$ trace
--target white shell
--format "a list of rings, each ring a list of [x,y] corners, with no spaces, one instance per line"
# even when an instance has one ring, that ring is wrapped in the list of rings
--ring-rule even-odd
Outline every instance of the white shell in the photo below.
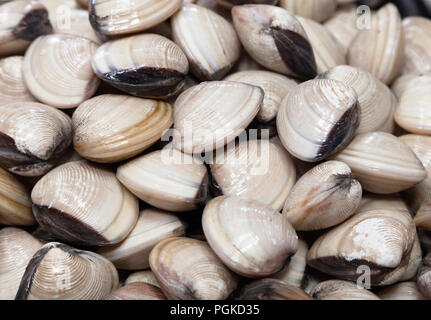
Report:
[[[402,24],[405,36],[405,59],[402,71],[403,74],[423,74],[431,71],[431,55],[430,51],[431,47],[431,22],[429,19],[421,17],[408,17],[403,19]]]
[[[60,9],[60,14],[55,15],[55,17],[52,21],[54,32],[60,34],[71,34],[87,38],[97,43],[101,42],[91,25],[89,19],[89,13],[87,10],[75,9],[68,10],[63,8],[63,10]]]
[[[346,281],[338,280],[327,280],[316,285],[311,292],[311,296],[319,300],[379,300],[381,299],[370,291],[360,287],[355,283]]]
[[[125,285],[126,284],[137,282],[142,282],[150,284],[154,286],[160,287],[155,277],[153,272],[150,270],[142,270],[144,271],[139,271],[131,273],[127,278],[125,281]]]
[[[322,22],[332,16],[336,10],[337,6],[337,0],[309,0],[305,1],[301,0],[280,0],[280,6],[283,8],[296,15],[313,20],[318,22]]]

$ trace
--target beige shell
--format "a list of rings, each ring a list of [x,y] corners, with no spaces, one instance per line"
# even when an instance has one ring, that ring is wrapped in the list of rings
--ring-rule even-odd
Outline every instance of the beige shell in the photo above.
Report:
[[[119,183],[114,173],[85,161],[74,161],[62,165],[54,169],[40,179],[34,187],[31,196],[33,203],[33,212],[40,225],[59,239],[63,239],[69,243],[74,243],[88,246],[114,244],[119,242],[126,238],[135,225],[138,217],[138,200]]]
[[[342,148],[350,142],[359,124],[360,110],[358,103],[358,96],[354,90],[339,81],[324,79],[315,79],[303,83],[295,87],[282,102],[277,117],[277,128],[280,139],[287,150],[295,157],[308,162],[316,162],[325,159]]]
[[[397,103],[397,99],[387,86],[368,72],[357,68],[345,65],[339,65],[320,75],[319,78],[323,78],[341,81],[355,90],[358,96],[358,100],[361,111],[359,125],[356,134],[377,131],[389,132],[390,134],[394,129],[394,122],[393,117]]]
[[[360,184],[354,177],[350,169],[346,164],[336,161],[327,161],[316,166],[305,174],[296,182],[288,196],[283,209],[283,214],[293,226],[295,230],[304,231],[324,229],[338,224],[344,221],[354,214],[360,203],[362,195],[362,189]]]
[[[286,10],[279,7],[267,5],[243,5],[241,6],[236,6],[232,9],[232,13],[234,25],[243,46],[253,59],[268,69],[280,73],[289,75],[302,80],[312,79],[316,76],[317,70],[313,49],[308,39],[306,32],[297,18]]]
[[[329,18],[335,13],[337,6],[337,0],[309,0],[305,1],[301,0],[280,0],[280,6],[283,8],[296,15],[319,22],[323,22]]]
[[[297,18],[303,27],[307,35],[314,52],[317,66],[317,72],[322,73],[333,67],[346,64],[346,56],[344,48],[325,26],[314,21],[300,17]]]
[[[401,282],[388,287],[378,292],[378,296],[383,300],[426,300],[421,293],[418,286],[416,282]]]
[[[241,46],[237,35],[232,25],[221,16],[209,9],[192,4],[184,4],[180,10],[172,17],[171,21],[173,38],[176,43],[182,48],[190,62],[191,68],[191,73],[200,80],[220,80],[226,75],[238,59],[240,55]]]
[[[417,283],[421,292],[426,299],[430,300],[431,298],[431,253],[428,253],[423,260],[422,265],[417,278]]]
[[[402,274],[399,279],[402,281],[406,281],[415,278],[421,265],[422,259],[422,251],[420,241],[418,235],[416,234],[413,246],[410,254],[405,265],[398,268],[399,270],[393,274],[394,277],[398,277],[398,273]]]
[[[90,0],[89,7],[90,17],[90,21],[93,27],[96,31],[108,36],[119,35],[141,32],[152,27],[157,25],[170,17],[181,7],[183,0],[136,0],[132,1],[104,0]]]
[[[314,300],[303,290],[297,287],[288,284],[282,281],[274,279],[269,278],[265,278],[251,282],[242,289],[237,300]]]
[[[244,50],[243,50],[238,61],[234,67],[233,66],[232,72],[237,73],[244,71],[265,70],[264,67],[259,64]]]
[[[101,42],[96,33],[92,27],[89,20],[89,13],[87,10],[77,9],[73,9],[69,10],[66,10],[56,15],[54,19],[52,19],[53,29],[54,33],[63,34],[71,34],[87,38],[97,43]]]
[[[250,70],[234,73],[229,75],[223,80],[242,82],[262,88],[264,92],[264,98],[259,113],[257,114],[257,118],[260,122],[265,123],[272,121],[276,118],[280,104],[283,99],[298,83],[294,80],[275,72],[255,70],[257,71]]]
[[[99,82],[91,67],[91,57],[94,53],[98,45],[89,39],[73,35],[59,34],[42,36],[33,41],[25,55],[23,68],[25,81],[28,88],[32,95],[42,102],[58,108],[70,108],[75,107],[92,96],[98,88]]]
[[[32,202],[31,204],[30,194],[26,187],[17,179],[11,174],[0,168],[0,225],[20,225],[24,226],[33,225],[35,222],[31,208]]]
[[[201,83],[183,92],[178,98],[175,103],[174,110],[174,128],[176,131],[173,139],[173,143],[176,148],[187,153],[200,153],[222,147],[231,141],[242,132],[252,121],[257,114],[264,97],[264,93],[261,88],[243,83],[227,81],[213,81]]]
[[[404,51],[405,55],[405,59],[402,71],[403,74],[421,74],[431,72],[431,55],[430,51],[431,47],[431,22],[429,19],[420,17],[408,17],[402,20],[402,24],[405,36],[405,47]]]
[[[38,0],[39,1],[46,7],[49,13],[50,20],[53,20],[58,16],[62,14],[66,14],[68,9],[73,10],[73,9],[77,9],[79,8],[77,0]]]
[[[152,249],[157,243],[164,239],[171,237],[184,235],[186,225],[174,215],[164,211],[149,208],[141,211],[137,223],[125,240],[116,245],[104,247],[97,251],[100,254],[112,262],[117,268],[127,270],[141,270],[149,267],[149,256]]]
[[[414,133],[427,135],[431,135],[431,112],[429,106],[429,101],[431,98],[431,94],[429,89],[431,85],[431,75],[423,75],[409,80],[402,91],[394,117],[397,124],[401,127],[409,132]]]
[[[142,34],[109,41],[100,46],[95,52],[92,58],[92,67],[97,76],[109,84],[120,90],[136,96],[152,98],[167,98],[178,93],[182,88],[184,84],[184,80],[189,70],[189,64],[186,56],[179,46],[172,41],[160,35],[148,33]]]
[[[73,141],[75,150],[83,157],[92,161],[105,163],[116,162],[133,157],[145,150],[160,139],[165,130],[169,129],[173,122],[173,112],[170,104],[160,101],[133,97],[125,95],[117,95],[108,94],[97,96],[81,104],[75,111],[72,118],[74,130],[74,136]]]
[[[19,288],[20,282],[28,263],[38,249],[42,246],[41,242],[25,231],[17,228],[7,227],[0,230],[0,300],[13,300]]]
[[[280,280],[288,284],[298,288],[302,287],[302,285],[304,278],[307,262],[308,244],[303,240],[299,238],[298,245],[298,249],[296,253],[290,257],[290,262],[282,270],[277,273],[270,276],[272,278]]]
[[[388,285],[399,281],[405,274],[415,240],[416,232],[414,223],[409,214],[404,211],[388,210],[381,209],[358,213],[348,220],[324,234],[315,241],[309,251],[307,260],[309,265],[320,271],[343,279],[356,281],[364,272],[358,272],[357,268],[361,265],[370,267],[371,285]]]
[[[327,280],[316,285],[311,292],[311,296],[318,300],[380,300],[380,298],[370,291],[359,286],[355,283],[350,282],[341,280]]]
[[[277,210],[281,210],[286,199],[296,179],[296,173],[295,166],[291,158],[285,150],[267,140],[251,140],[247,141],[242,141],[237,144],[229,144],[226,150],[216,150],[216,154],[214,162],[211,166],[211,171],[213,182],[220,190],[224,195],[233,196],[237,196],[244,199],[257,200]]]
[[[41,247],[35,254],[29,263],[20,284],[16,297],[17,300],[97,300],[105,297],[118,287],[119,281],[117,271],[111,262],[93,252],[79,250],[58,242],[50,242]]]
[[[401,69],[404,58],[404,35],[400,16],[398,10],[393,3],[389,3],[378,10],[371,18],[371,25],[369,29],[361,30],[352,42],[348,52],[348,64],[365,70],[371,73],[384,83],[389,84],[393,81]]]
[[[412,81],[413,80],[421,82],[421,75],[410,74],[406,74],[400,76],[396,78],[394,82],[392,83],[391,88],[394,93],[398,99],[401,97],[404,91],[407,87]],[[426,76],[429,74],[426,74],[422,76]]]
[[[381,195],[369,193],[364,193],[361,200],[360,204],[356,212],[357,213],[368,211],[381,209],[388,210],[395,210],[399,211],[400,210],[404,211],[408,213],[409,212],[408,208],[402,199],[397,195]]]
[[[66,150],[72,142],[72,123],[70,118],[61,111],[46,105],[34,102],[18,102],[0,106],[0,140],[2,141],[0,149],[0,166],[15,174],[26,176],[38,176],[42,175],[52,168],[57,160]]]
[[[140,156],[118,167],[117,172],[117,177],[123,185],[139,198],[156,207],[164,210],[175,211],[188,211],[196,209],[202,206],[205,202],[208,192],[208,174],[205,165],[201,160],[181,152],[169,146],[169,147]]]
[[[129,275],[125,281],[125,285],[126,284],[137,282],[141,282],[153,285],[153,286],[160,287],[155,277],[153,272],[150,270],[143,270],[145,271],[140,271],[134,272]]]
[[[236,273],[246,277],[263,277],[276,273],[282,269],[287,259],[297,251],[298,243],[298,238],[295,231],[285,217],[275,210],[255,200],[246,200],[235,197],[222,196],[213,199],[206,206],[202,218],[202,225],[205,236],[210,246],[225,265]]]
[[[238,279],[232,272],[227,269],[212,251],[206,242],[201,241],[189,238],[182,238],[174,237],[159,242],[150,254],[150,262],[151,268],[157,279],[164,293],[169,299],[182,300],[221,300],[226,299],[237,286]]]
[[[140,282],[138,283],[133,283],[127,284],[113,292],[107,297],[103,300],[166,300],[166,298],[158,287],[145,283]]]
[[[382,194],[387,194],[394,193],[405,190],[421,182],[427,177],[427,173],[420,161],[411,149],[400,139],[388,133],[380,132],[372,132],[363,134],[356,136],[350,144],[343,150],[332,157],[335,160],[345,162],[350,168],[365,190],[375,193]]]
[[[16,54],[23,54],[32,41],[40,35],[51,33],[52,27],[49,21],[48,12],[44,5],[38,1],[24,0],[16,0],[7,2],[0,5],[0,56],[8,56]]]
[[[23,56],[12,56],[0,60],[0,106],[10,103],[14,102],[27,101],[35,101],[35,99],[28,90],[23,77]]]

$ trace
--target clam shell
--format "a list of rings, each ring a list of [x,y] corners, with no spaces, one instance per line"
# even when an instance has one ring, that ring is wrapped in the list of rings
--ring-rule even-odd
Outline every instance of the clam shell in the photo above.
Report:
[[[106,298],[103,300],[167,300],[160,289],[152,285],[144,283],[129,283],[113,292]]]
[[[311,46],[306,33],[300,22],[288,11],[278,7],[266,5],[245,5],[241,6],[237,6],[232,9],[233,22],[241,42],[246,50],[254,60],[270,70],[289,75],[302,80],[312,79],[316,76],[317,69],[312,46]]]
[[[30,261],[26,269],[16,296],[16,300],[97,300],[105,297],[118,287],[118,274],[114,266],[106,259],[92,252],[79,250],[58,242],[52,242],[44,245],[36,252]]]
[[[422,295],[416,282],[400,282],[402,283],[395,284],[384,289],[378,292],[378,296],[383,300],[425,300],[424,296]]]
[[[42,243],[25,231],[17,228],[7,227],[0,230],[0,300],[12,300],[14,299],[19,287],[21,279],[28,263],[34,254],[42,245]]]
[[[404,211],[408,213],[409,212],[408,208],[402,199],[397,195],[381,195],[369,193],[365,193],[362,197],[360,204],[356,212],[357,213],[368,211],[381,209],[388,210],[395,210],[399,211],[400,210]]]
[[[97,96],[81,104],[74,113],[72,118],[74,130],[74,148],[81,156],[92,161],[105,163],[114,162],[130,158],[144,151],[161,138],[162,134],[173,124],[173,114],[171,105],[161,101],[137,98],[124,95],[117,95],[107,94]]]
[[[267,279],[269,278],[255,281],[249,284],[243,288],[237,300],[313,300],[310,296],[301,289],[297,287],[292,286],[281,281],[274,279]]]
[[[369,29],[361,30],[352,42],[347,55],[348,64],[365,70],[371,73],[384,83],[389,84],[393,81],[401,69],[404,58],[404,34],[399,13],[395,5],[389,3],[377,11],[371,18],[371,25]]]
[[[201,160],[194,158],[190,155],[184,154],[174,148],[168,147],[167,148],[149,153],[134,159],[120,166],[117,170],[117,177],[123,185],[139,198],[158,208],[171,211],[188,211],[196,209],[202,206],[207,197],[208,191],[208,175],[207,170],[204,164]]]
[[[356,281],[364,273],[356,271],[359,266],[368,266],[370,270],[371,285],[388,285],[397,282],[404,276],[415,240],[416,234],[415,225],[409,214],[404,211],[388,210],[374,210],[359,213],[343,223],[324,234],[315,241],[309,251],[307,260],[310,266],[322,272],[348,280]]]
[[[239,73],[243,71],[264,70],[263,66],[262,66],[255,61],[245,50],[243,50],[238,61],[234,67],[233,66],[232,72],[237,73]]]
[[[40,225],[59,239],[69,242],[89,246],[93,245],[97,246],[117,243],[125,239],[135,225],[138,217],[138,200],[120,184],[112,172],[84,161],[74,161],[59,166],[41,178],[33,188],[31,196],[33,203],[33,212]]]
[[[231,22],[232,18],[230,10],[231,9],[226,6],[222,6],[217,0],[184,0],[184,3],[193,3],[200,6],[207,8],[215,12],[227,20]],[[250,0],[253,1],[260,1],[258,0]]]
[[[357,284],[351,282],[339,280],[329,280],[320,283],[314,287],[311,293],[312,297],[318,300],[380,300],[380,298],[370,291],[363,288],[358,287]]]
[[[429,19],[420,17],[408,17],[402,20],[402,25],[405,36],[405,47],[404,51],[405,57],[404,64],[402,70],[402,74],[421,74],[431,72],[431,55],[430,51],[431,47],[431,22]]]
[[[422,251],[420,241],[418,236],[416,233],[416,235],[412,249],[410,254],[408,260],[407,264],[403,267],[399,268],[399,272],[403,274],[400,278],[401,281],[411,280],[412,279],[416,276],[421,265],[422,259]],[[397,277],[397,273],[394,273],[394,276]]]
[[[238,5],[251,4],[259,4],[276,5],[280,1],[278,0],[214,0],[218,3],[223,6],[230,9],[231,8],[234,6]],[[199,4],[200,0],[195,1]]]
[[[173,16],[171,20],[173,39],[183,50],[190,62],[191,68],[191,73],[200,80],[220,80],[227,74],[239,57],[241,48],[239,40],[232,25],[221,16],[209,9],[192,4],[184,4],[180,10]]]
[[[391,86],[391,88],[394,93],[398,99],[401,97],[404,91],[407,87],[412,81],[413,80],[421,82],[421,75],[409,74],[404,74],[406,75],[402,75],[397,78],[396,79]],[[422,76],[427,76],[427,74],[426,74]]]
[[[361,110],[359,126],[355,134],[377,131],[387,132],[391,133],[394,129],[394,122],[393,118],[397,102],[396,98],[389,88],[383,83],[368,72],[354,67],[343,65],[339,65],[320,75],[319,78],[323,78],[341,81],[354,89],[358,96],[358,102]]]
[[[118,244],[113,246],[108,246],[102,248],[97,252],[112,262],[118,269],[133,270],[141,270],[149,267],[149,256],[151,251],[156,244],[162,240],[171,237],[184,235],[186,225],[174,215],[167,212],[155,209],[144,209],[140,214],[137,223],[125,240]]]
[[[23,68],[25,81],[28,88],[32,95],[42,102],[58,108],[70,108],[75,107],[92,96],[98,88],[99,82],[91,67],[91,57],[96,50],[98,45],[92,41],[86,38],[73,35],[59,34],[42,36],[33,41],[25,55]]]
[[[150,265],[164,293],[169,299],[182,300],[222,300],[227,298],[236,287],[238,280],[236,276],[225,267],[205,242],[188,238],[169,238],[158,243],[151,253],[150,258]]]
[[[363,134],[356,136],[350,144],[343,150],[332,157],[335,160],[345,162],[350,168],[365,190],[375,193],[382,194],[386,194],[395,193],[409,188],[421,182],[427,177],[427,173],[420,161],[411,149],[400,139],[388,133],[380,132],[372,132]]]
[[[417,278],[417,283],[421,292],[426,299],[431,299],[431,255],[429,252],[423,260],[422,265]]]
[[[49,21],[48,12],[44,5],[38,1],[22,0],[17,0],[5,3],[0,6],[0,56],[6,56],[24,53],[27,48],[34,39],[43,34],[48,34],[52,32],[52,27]]]
[[[283,8],[296,15],[313,20],[318,22],[322,22],[326,20],[334,14],[336,10],[337,6],[337,0],[309,0],[305,1],[301,0],[280,0],[280,6]]]
[[[44,174],[54,166],[55,162],[69,146],[72,140],[72,123],[69,117],[61,111],[46,105],[34,102],[18,102],[0,106],[0,165],[9,171],[16,174],[26,176],[39,176]]]
[[[11,174],[0,168],[0,225],[25,225],[23,226],[33,225],[35,222],[31,209],[31,202],[30,195],[26,187],[17,179]]]
[[[146,270],[142,271],[139,271],[131,273],[127,278],[125,282],[126,285],[131,283],[140,282],[150,284],[157,287],[160,287],[155,277],[153,272],[150,270]]]
[[[229,75],[223,80],[241,82],[260,87],[264,92],[264,98],[259,113],[256,115],[258,120],[263,123],[267,123],[275,119],[277,115],[281,101],[298,83],[294,80],[274,72],[256,70],[256,71],[249,70],[235,73]]]
[[[324,229],[338,224],[344,221],[354,214],[360,203],[362,195],[362,189],[360,184],[354,177],[350,169],[346,164],[336,161],[328,161],[316,166],[305,174],[296,182],[288,196],[283,209],[283,214],[296,230],[307,231]]]
[[[52,20],[54,33],[63,34],[70,34],[79,36],[87,38],[97,43],[101,42],[91,25],[89,19],[89,15],[88,10],[74,9],[70,9],[72,10],[66,11],[62,14],[58,15]]]
[[[90,21],[94,29],[98,32],[108,36],[129,34],[143,31],[157,25],[167,19],[177,11],[181,6],[184,0],[145,0],[125,1],[119,2],[116,0],[90,0],[89,5]]]
[[[231,141],[242,132],[252,121],[257,114],[264,97],[264,93],[261,88],[243,83],[227,81],[213,81],[211,82],[204,82],[189,89],[182,93],[175,102],[174,111],[174,127],[176,134],[173,138],[173,143],[176,148],[187,153],[201,153],[205,151],[210,151],[223,146]]]
[[[251,200],[255,199],[277,210],[281,210],[286,199],[296,179],[295,166],[291,158],[285,150],[278,146],[265,140],[251,140],[247,141],[242,141],[238,144],[230,144],[227,148],[225,152],[217,150],[217,154],[211,168],[211,172],[213,181],[224,195],[233,196]]]
[[[308,162],[316,162],[325,159],[339,150],[350,142],[359,124],[360,110],[358,103],[358,96],[354,90],[339,81],[325,79],[309,80],[297,86],[282,101],[277,118],[277,128],[280,139],[287,150],[295,157]]]
[[[92,60],[93,69],[97,76],[111,85],[123,91],[136,96],[154,98],[167,98],[179,92],[184,84],[184,79],[189,69],[189,64],[185,55],[181,49],[172,41],[162,36],[155,34],[142,34],[106,42],[95,51]],[[123,49],[128,47],[128,51]]]
[[[297,251],[298,243],[298,238],[295,231],[285,217],[275,210],[257,201],[241,199],[237,197],[230,197],[222,196],[213,199],[206,206],[202,218],[202,225],[206,239],[211,247],[224,264],[236,273],[246,277],[261,277],[273,274],[281,270],[287,259]]]
[[[23,78],[23,56],[12,56],[0,60],[0,106],[14,102],[27,101],[35,101],[35,99],[28,90]]]

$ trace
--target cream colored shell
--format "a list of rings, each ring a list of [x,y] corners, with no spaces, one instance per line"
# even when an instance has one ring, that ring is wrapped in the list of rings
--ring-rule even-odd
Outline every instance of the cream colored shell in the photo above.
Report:
[[[312,290],[311,295],[315,298],[319,300],[380,300],[380,298],[370,291],[366,289],[359,287],[356,283],[340,280],[327,280],[316,285]]]
[[[431,22],[429,19],[420,17],[408,17],[402,20],[402,24],[405,36],[405,59],[402,71],[403,74],[423,74],[431,71],[431,55],[430,51],[431,47]]]
[[[154,286],[160,287],[155,277],[153,272],[150,270],[143,270],[145,271],[140,271],[134,272],[129,275],[125,281],[125,285],[126,284],[137,282],[142,282],[150,284]]]
[[[313,20],[318,22],[322,22],[332,16],[336,10],[337,6],[337,0],[309,0],[305,1],[301,0],[280,0],[280,6],[283,8],[296,15]]]
[[[407,282],[401,282],[388,287],[378,292],[378,296],[383,300],[425,300],[424,296],[421,293],[416,282],[411,281]]]
[[[89,14],[87,10],[75,9],[68,10],[64,9],[64,11],[60,11],[60,14],[57,14],[52,20],[53,27],[54,33],[63,34],[71,34],[87,38],[97,43],[101,42],[97,35],[95,31],[92,27],[89,20]]]
[[[396,195],[381,195],[370,193],[365,193],[362,197],[360,204],[356,212],[357,213],[374,210],[384,209],[385,210],[391,210],[404,211],[409,213],[409,209],[400,196]]]

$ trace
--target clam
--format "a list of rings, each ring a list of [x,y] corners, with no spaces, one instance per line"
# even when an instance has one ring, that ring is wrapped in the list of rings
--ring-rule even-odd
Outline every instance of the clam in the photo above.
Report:
[[[411,252],[407,260],[408,260],[406,265],[400,268],[398,268],[398,274],[402,274],[400,277],[400,281],[405,281],[409,280],[414,279],[418,272],[421,265],[422,259],[422,251],[420,241],[418,235],[416,235],[415,238]],[[394,276],[398,277],[397,273],[394,273]]]
[[[68,12],[61,15],[57,15],[55,19],[52,20],[53,25],[54,33],[65,34],[71,34],[84,37],[89,39],[97,43],[100,43],[100,40],[96,34],[89,21],[89,14],[87,10],[77,9],[73,9]]]
[[[301,0],[280,0],[280,6],[293,14],[309,19],[319,22],[323,22],[329,18],[335,13],[337,6],[337,0],[309,0],[305,1]]]
[[[238,59],[240,55],[241,48],[239,40],[233,27],[227,20],[210,9],[192,4],[184,4],[180,10],[173,16],[171,20],[173,39],[183,50],[190,62],[191,73],[200,80],[220,80],[226,75]]]
[[[391,132],[394,130],[394,124],[393,117],[397,103],[397,99],[388,87],[368,72],[357,68],[345,65],[339,65],[318,76],[318,77],[340,81],[354,89],[358,96],[358,101],[361,111],[359,125],[356,134],[376,131]]]
[[[73,141],[75,150],[83,157],[92,161],[105,163],[114,162],[130,158],[144,151],[161,138],[162,134],[173,124],[173,113],[171,105],[162,101],[138,98],[125,95],[106,94],[97,96],[82,103],[75,111],[72,118],[74,133]]]
[[[159,24],[167,19],[171,16],[181,7],[183,0],[139,0],[133,1],[103,0],[90,0],[89,4],[90,20],[91,24],[96,31],[107,36],[111,36],[128,34],[141,32]]]
[[[431,299],[431,255],[429,252],[422,261],[422,265],[417,278],[417,283],[421,292],[426,299]]]
[[[161,241],[155,246],[150,255],[150,265],[164,293],[169,299],[182,300],[222,300],[227,298],[237,286],[238,278],[230,271],[225,267],[205,242],[189,238],[181,238],[175,237]]]
[[[397,195],[381,195],[369,193],[365,193],[362,197],[361,201],[357,210],[356,209],[356,213],[380,209],[391,210],[400,210],[404,211],[408,213],[409,212],[408,208],[402,199]]]
[[[213,250],[226,266],[236,273],[246,277],[264,277],[280,271],[287,262],[289,257],[297,251],[298,243],[298,238],[293,228],[285,217],[275,210],[257,201],[241,199],[237,197],[222,196],[213,199],[206,206],[202,218],[202,225],[206,239]]]
[[[208,174],[205,165],[201,160],[180,152],[169,145],[165,149],[156,151],[143,155],[125,163],[117,168],[117,177],[123,185],[139,198],[156,207],[164,210],[175,211],[188,211],[197,209],[205,203],[208,193]]]
[[[243,288],[237,300],[313,300],[308,294],[301,289],[297,287],[292,286],[281,281],[274,279],[265,279],[257,280],[249,284]]]
[[[400,139],[388,133],[380,132],[371,132],[357,135],[349,145],[343,150],[333,156],[332,159],[344,162],[348,165],[364,189],[371,192],[381,194],[387,194],[394,193],[405,190],[421,182],[427,177],[427,173],[421,162],[410,148]]]
[[[28,0],[17,0],[5,3],[0,6],[0,56],[6,56],[24,53],[30,43],[40,35],[48,34],[52,32],[52,27],[49,21],[48,12],[44,5],[40,2]]]
[[[106,42],[95,51],[92,60],[93,69],[97,76],[111,85],[123,91],[136,96],[154,98],[167,98],[179,92],[183,86],[185,77],[188,72],[189,66],[186,56],[180,48],[172,41],[162,36],[155,34],[142,34]],[[125,51],[123,48],[129,48]]]
[[[304,278],[307,262],[308,244],[303,240],[299,238],[298,245],[298,249],[296,253],[290,257],[290,262],[282,270],[277,273],[270,276],[272,278],[280,280],[287,284],[300,288],[302,285]]]
[[[316,61],[314,56],[313,49],[309,41],[306,33],[300,22],[290,13],[286,10],[278,7],[266,5],[245,5],[233,7],[232,12],[234,26],[243,45],[252,58],[265,67],[276,72],[289,75],[302,80],[310,79],[315,77],[317,72]]]
[[[427,135],[431,135],[431,112],[429,106],[429,99],[431,99],[430,89],[431,83],[431,75],[423,75],[411,79],[406,84],[402,91],[394,117],[397,124],[408,132]]]
[[[405,74],[396,78],[392,85],[391,84],[391,89],[398,99],[401,98],[402,95],[405,89],[413,82],[412,80],[421,82],[421,75],[409,74]],[[426,76],[429,74],[425,74],[422,76]]]
[[[405,60],[402,69],[402,74],[421,74],[431,72],[431,56],[430,52],[431,44],[431,22],[429,19],[420,17],[408,17],[402,20],[402,24],[405,36],[405,50],[404,48]]]
[[[0,106],[10,103],[14,102],[27,101],[35,101],[35,99],[28,90],[23,78],[23,56],[12,56],[0,60]]]
[[[46,7],[49,13],[49,17],[52,22],[56,17],[70,13],[70,10],[77,9],[79,8],[78,1],[82,1],[80,0],[37,0],[40,2]]]
[[[320,73],[324,72],[333,67],[340,65],[346,64],[346,56],[344,48],[325,26],[309,19],[298,17],[299,21],[303,27],[308,37],[310,43],[313,49],[317,66],[317,72]]]
[[[15,174],[26,176],[38,176],[42,175],[52,168],[60,156],[64,153],[71,143],[72,139],[72,123],[69,117],[61,111],[46,105],[34,102],[18,102],[0,106],[0,166]]]
[[[30,195],[26,187],[10,173],[0,168],[0,225],[21,225],[25,226],[32,225],[36,223],[31,210],[31,202]]]
[[[107,297],[103,300],[166,300],[166,298],[162,292],[159,288],[149,284],[140,282],[136,282],[138,283],[133,283],[127,284],[113,292]]]
[[[175,103],[174,110],[174,128],[176,132],[173,138],[173,143],[176,148],[187,153],[200,153],[213,150],[221,147],[233,140],[249,125],[257,114],[264,97],[264,93],[261,88],[239,82],[223,81],[210,81],[201,83],[183,92],[178,98]]]
[[[41,242],[25,231],[17,228],[7,227],[0,230],[0,300],[13,300],[19,288],[20,282],[28,263],[36,252],[42,246]]]
[[[404,34],[399,13],[395,5],[388,3],[377,11],[371,18],[371,24],[370,28],[361,30],[352,42],[347,55],[348,64],[365,70],[369,72],[386,84],[390,84],[401,70],[404,58]]]
[[[150,270],[143,270],[145,271],[140,271],[134,272],[129,275],[125,281],[125,285],[132,283],[138,282],[145,283],[158,287],[160,287],[155,277],[153,272]]]
[[[70,108],[75,107],[92,96],[98,88],[99,82],[91,67],[91,58],[99,45],[86,38],[74,35],[64,34],[55,34],[40,37],[33,41],[25,55],[23,68],[25,81],[28,88],[32,95],[42,102],[58,108]]]
[[[105,297],[118,287],[118,274],[114,266],[107,260],[101,256],[92,252],[79,250],[64,244],[56,242],[50,242],[41,247],[34,255],[29,262],[22,279],[17,293],[15,299],[18,300],[97,300]]]
[[[239,74],[243,71],[245,71],[264,70],[263,66],[262,66],[255,61],[245,50],[243,50],[238,61],[232,70],[234,73],[238,73]]]
[[[357,281],[363,273],[358,267],[368,267],[371,285],[390,285],[407,276],[411,271],[408,266],[416,236],[416,230],[413,220],[407,212],[403,211],[381,209],[359,213],[324,234],[315,241],[309,251],[307,260],[309,265],[322,272],[347,280]]]
[[[102,248],[97,252],[112,262],[118,269],[133,270],[141,270],[149,267],[149,256],[152,249],[157,243],[166,238],[185,235],[185,224],[174,215],[167,212],[150,208],[141,210],[137,223],[125,240],[118,244],[113,246],[108,246]]]
[[[296,230],[302,231],[317,230],[324,229],[338,224],[344,221],[354,214],[360,203],[362,193],[362,189],[360,183],[355,178],[347,165],[338,161],[327,161],[316,166],[305,174],[296,182],[288,196],[283,209],[283,214]]]
[[[305,82],[295,87],[282,101],[277,118],[277,128],[280,139],[287,150],[295,157],[308,162],[316,162],[327,158],[347,145],[352,138],[359,124],[360,112],[357,95],[354,89],[339,81],[326,79],[317,79]]]
[[[425,300],[424,296],[422,295],[416,282],[409,281],[411,282],[401,282],[388,287],[378,292],[378,296],[383,300]]]
[[[72,243],[90,246],[98,246],[117,243],[125,239],[135,225],[138,217],[138,200],[119,183],[114,173],[85,161],[73,161],[57,167],[41,178],[33,188],[31,196],[33,203],[33,212],[36,219],[42,227],[59,239]]]
[[[286,199],[296,179],[295,166],[291,158],[284,149],[266,140],[250,140],[248,141],[242,141],[237,144],[230,144],[224,152],[218,152],[211,167],[211,171],[213,182],[224,195],[233,196],[251,200],[255,199],[277,210],[281,210]]]
[[[380,298],[370,291],[360,287],[356,284],[351,282],[340,280],[329,280],[320,283],[314,287],[311,293],[312,297],[318,300],[380,300]]]
[[[241,82],[260,87],[264,92],[264,98],[259,112],[257,115],[257,119],[262,123],[267,123],[275,119],[277,115],[281,101],[298,83],[296,81],[285,76],[274,72],[259,70],[250,70],[248,71],[244,71],[231,74],[224,79],[227,81],[234,81]]]

